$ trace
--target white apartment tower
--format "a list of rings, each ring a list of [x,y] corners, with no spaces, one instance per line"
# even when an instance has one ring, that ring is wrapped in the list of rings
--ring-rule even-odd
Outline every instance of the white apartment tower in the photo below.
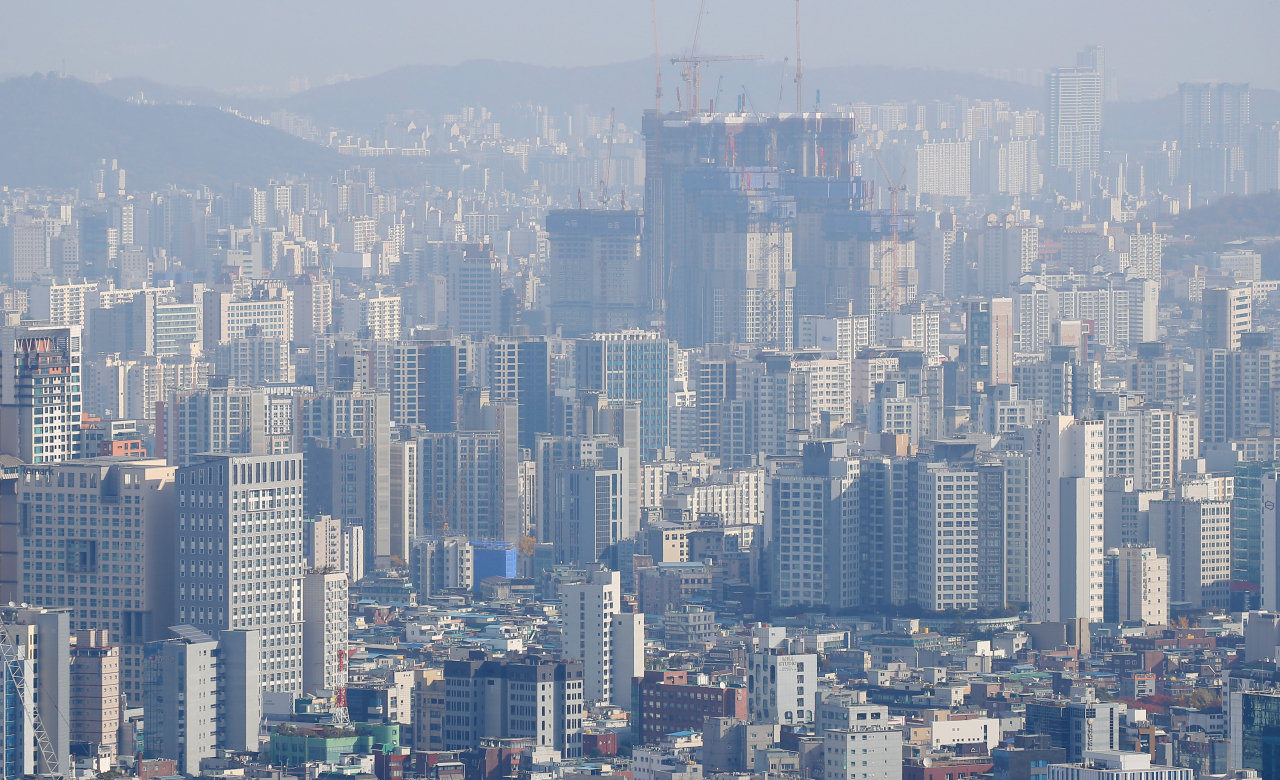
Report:
[[[348,634],[348,583],[345,573],[338,571],[308,571],[303,578],[303,692],[313,692],[323,689],[332,690],[346,685],[347,672],[338,654],[347,650]]]
[[[1048,146],[1048,165],[1051,173],[1068,173],[1076,186],[1087,185],[1089,175],[1098,169],[1101,159],[1102,108],[1103,100],[1103,74],[1099,68],[1086,65],[1072,68],[1056,68],[1051,70],[1047,81],[1048,93],[1048,117],[1046,131]],[[1074,191],[1065,194],[1075,196]]]
[[[1053,415],[1031,430],[1029,439],[1030,475],[1028,496],[1030,597],[1033,621],[1057,622],[1074,619],[1101,621],[1103,614],[1103,566],[1105,429],[1103,421],[1082,421],[1066,415]]]
[[[606,701],[625,708],[631,707],[631,679],[644,673],[644,614],[621,612],[620,573],[598,569],[590,572],[588,581],[563,586],[564,620],[563,659],[582,661],[584,670],[584,694],[586,701]]]
[[[1116,549],[1112,553],[1116,570],[1114,574],[1119,622],[1141,621],[1145,624],[1163,626],[1168,624],[1170,595],[1169,588],[1169,558],[1159,555],[1155,545],[1132,545]]]

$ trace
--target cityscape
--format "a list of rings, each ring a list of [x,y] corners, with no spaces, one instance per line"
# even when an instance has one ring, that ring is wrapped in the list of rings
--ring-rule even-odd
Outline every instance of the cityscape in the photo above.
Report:
[[[74,62],[51,69],[21,40],[0,56],[0,732],[4,778],[295,780],[1280,780],[1280,77],[1221,41],[1211,21],[1182,69],[1155,58],[1148,33],[1038,29],[1040,52],[998,47],[945,68],[910,44],[894,59],[831,46],[830,0],[779,2],[765,31],[719,0],[648,2],[620,9],[617,26],[512,6],[468,60],[402,50],[393,30],[376,56],[353,19],[349,39],[368,64],[337,55],[318,71],[312,13],[256,67],[230,42],[217,79],[198,75],[221,21],[201,32],[196,15],[146,21],[132,45],[85,33],[97,10],[66,21]],[[583,38],[581,48],[527,56],[536,11]],[[52,41],[33,10],[10,28]],[[942,17],[920,21],[922,42],[944,33]]]

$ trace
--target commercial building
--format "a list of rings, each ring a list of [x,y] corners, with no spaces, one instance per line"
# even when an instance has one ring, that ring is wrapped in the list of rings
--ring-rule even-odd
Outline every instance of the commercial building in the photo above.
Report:
[[[655,331],[627,330],[611,332],[599,332],[578,341],[575,359],[578,389],[602,391],[610,400],[639,402],[639,448],[641,455],[668,445],[671,367],[676,345]]]
[[[522,659],[509,661],[446,661],[444,665],[445,714],[443,718],[443,746],[445,750],[467,750],[479,747],[483,738],[530,740],[533,746],[557,751],[566,760],[582,757],[582,721],[590,696],[585,691],[583,663]]]
[[[1070,698],[1038,699],[1027,703],[1026,712],[1026,732],[1049,735],[1054,748],[1066,749],[1068,762],[1082,762],[1086,752],[1115,750],[1119,749],[1120,721],[1128,706],[1123,703],[1098,701],[1091,686],[1072,686]]]
[[[1226,501],[1214,501],[1176,499],[1151,501],[1150,536],[1151,544],[1163,555],[1168,557],[1169,598],[1171,603],[1186,604],[1207,609],[1228,607],[1230,599],[1232,533],[1231,528],[1231,504]]]
[[[71,701],[70,624],[68,611],[23,606],[0,607],[3,619],[0,629],[6,632],[14,651],[13,660],[0,665],[0,678],[6,692],[3,722],[4,735],[17,744],[6,744],[3,754],[6,774],[12,777],[51,773],[68,773],[72,725],[68,716]],[[36,720],[44,727],[51,748],[60,765],[48,766],[40,750],[34,749]],[[20,703],[15,694],[20,687],[25,693]]]
[[[138,704],[142,691],[142,646],[173,620],[176,604],[171,552],[175,543],[176,469],[157,459],[113,457],[44,466],[27,466],[19,469],[13,494],[0,495],[0,527],[9,526],[0,543],[0,600],[32,604],[45,609],[65,609],[71,629],[109,631],[108,641],[121,647],[121,690],[130,705]]]
[[[1080,762],[1048,765],[1048,780],[1191,780],[1195,775],[1191,769],[1165,766],[1161,765],[1153,767],[1151,754],[1114,750],[1092,750],[1084,752]]]
[[[685,731],[702,731],[705,718],[733,718],[745,721],[748,717],[747,692],[744,688],[699,683],[697,676],[683,671],[649,670],[635,680],[632,695],[632,727],[634,744],[641,745],[660,741],[665,735]]]
[[[759,627],[753,632],[759,647],[759,651],[748,654],[748,706],[751,719],[756,722],[786,725],[814,722],[818,674],[818,655],[803,653],[803,644],[788,640],[784,629],[776,627]]]
[[[1111,623],[1124,622],[1140,622],[1145,625],[1166,625],[1169,618],[1170,591],[1169,584],[1169,559],[1158,554],[1156,547],[1135,545],[1108,550],[1105,565],[1105,580],[1104,621]]]
[[[300,455],[254,456],[208,455],[177,471],[177,525],[175,543],[169,552],[176,567],[176,620],[220,638],[224,631],[248,629],[258,630],[262,638],[260,682],[262,693],[301,693],[303,676],[303,615],[302,598],[304,567],[301,538],[304,499],[303,462]]]
[[[145,730],[144,758],[172,758],[177,761],[179,772],[192,775],[199,774],[201,759],[214,756],[217,744],[217,642],[206,634],[186,627],[176,628],[177,638],[147,643],[146,649],[146,684],[143,702],[150,726]],[[185,693],[182,697],[173,694],[180,690]]]

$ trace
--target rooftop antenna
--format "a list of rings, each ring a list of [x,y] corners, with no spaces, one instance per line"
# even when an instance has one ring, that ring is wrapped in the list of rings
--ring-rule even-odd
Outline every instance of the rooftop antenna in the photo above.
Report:
[[[803,90],[802,83],[803,79],[800,44],[800,0],[796,0],[795,5],[796,41],[796,47],[797,57],[795,83],[796,85],[796,112],[799,114],[803,113],[802,108],[802,98]]]

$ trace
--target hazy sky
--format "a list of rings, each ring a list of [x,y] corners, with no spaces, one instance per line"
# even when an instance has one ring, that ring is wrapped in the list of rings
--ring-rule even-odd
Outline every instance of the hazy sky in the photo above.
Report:
[[[653,56],[650,0],[471,0],[365,3],[345,1],[273,2],[224,0],[202,3],[135,0],[79,2],[5,3],[0,30],[0,73],[13,74],[62,69],[85,80],[103,74],[146,77],[160,82],[227,89],[285,89],[292,78],[307,77],[313,87],[336,75],[366,76],[411,63],[453,64],[478,57],[552,65],[592,65]],[[1259,87],[1280,88],[1280,63],[1274,41],[1280,26],[1280,3],[1246,0],[1213,3],[1196,0],[1094,0],[1023,2],[801,0],[803,61],[812,66],[873,63],[960,70],[1037,69],[1074,64],[1074,51],[1089,43],[1103,44],[1122,100],[1173,90],[1179,81],[1202,79],[1249,81]],[[772,60],[795,56],[794,3],[790,0],[707,0],[699,51],[711,54],[762,54]],[[689,48],[699,0],[658,0],[659,40],[664,56]]]

